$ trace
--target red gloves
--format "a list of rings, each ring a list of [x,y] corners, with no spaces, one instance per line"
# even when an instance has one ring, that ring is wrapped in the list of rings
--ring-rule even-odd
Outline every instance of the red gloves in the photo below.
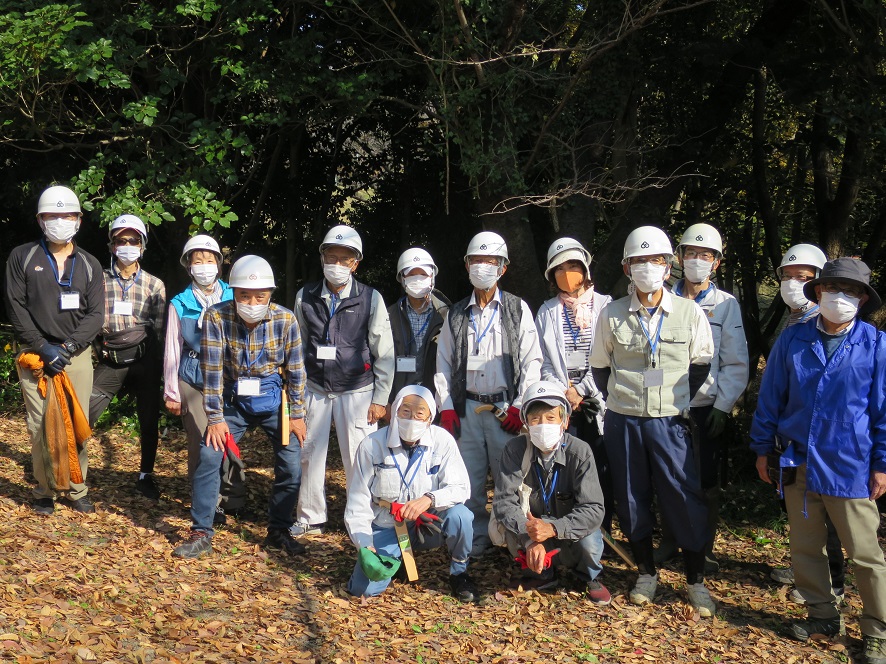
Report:
[[[543,569],[547,569],[551,567],[553,557],[559,553],[561,549],[557,548],[547,552],[544,559]],[[525,550],[521,549],[515,559],[516,562],[520,564],[521,569],[527,569],[528,567]]]
[[[456,439],[460,437],[461,429],[460,420],[455,410],[443,410],[440,414],[440,425],[450,433]]]
[[[225,448],[223,451],[223,458],[229,454],[233,457],[240,459],[241,457],[240,450],[232,434],[228,432],[225,437]]]
[[[523,423],[520,416],[520,410],[514,406],[510,406],[507,411],[507,416],[501,423],[501,428],[506,431],[513,434],[518,434],[523,427]]]

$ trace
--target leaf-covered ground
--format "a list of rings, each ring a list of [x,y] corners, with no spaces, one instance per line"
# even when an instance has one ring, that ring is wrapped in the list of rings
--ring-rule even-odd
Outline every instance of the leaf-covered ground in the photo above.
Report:
[[[724,570],[708,582],[721,607],[715,620],[699,620],[686,601],[677,567],[665,568],[654,607],[638,608],[627,603],[626,594],[634,578],[618,557],[609,557],[603,579],[614,596],[611,607],[594,608],[574,586],[551,594],[507,590],[513,567],[503,552],[490,555],[470,568],[485,597],[478,604],[462,605],[448,596],[446,557],[441,550],[419,555],[421,579],[417,585],[394,584],[382,598],[366,601],[352,598],[343,590],[354,563],[354,551],[342,529],[343,475],[337,468],[329,472],[331,532],[308,539],[308,556],[296,562],[267,553],[258,545],[266,533],[263,512],[271,477],[267,444],[260,433],[241,445],[247,465],[253,519],[233,520],[215,538],[216,555],[193,561],[176,560],[169,554],[189,525],[184,438],[174,430],[162,441],[157,471],[165,495],[155,504],[132,492],[139,446],[118,428],[99,433],[90,443],[89,491],[99,513],[82,516],[61,505],[50,518],[30,511],[30,453],[22,415],[12,413],[0,418],[0,662],[639,662],[847,662],[860,657],[859,598],[850,588],[846,639],[800,645],[782,635],[786,623],[804,612],[786,599],[787,589],[768,580],[769,566],[787,563],[786,541],[774,502],[760,483],[729,487],[718,549]]]

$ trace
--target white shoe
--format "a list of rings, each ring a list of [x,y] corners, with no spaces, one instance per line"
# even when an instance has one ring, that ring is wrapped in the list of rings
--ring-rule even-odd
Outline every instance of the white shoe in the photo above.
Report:
[[[658,576],[656,575],[641,574],[638,578],[632,590],[630,591],[629,598],[632,603],[636,605],[642,605],[653,602],[654,596],[657,588]]]
[[[698,583],[687,586],[690,603],[699,613],[700,617],[712,617],[716,611],[716,604],[712,598],[708,590],[703,583]]]

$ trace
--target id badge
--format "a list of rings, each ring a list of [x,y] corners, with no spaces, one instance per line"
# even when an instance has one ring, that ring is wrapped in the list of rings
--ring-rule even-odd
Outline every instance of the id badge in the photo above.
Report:
[[[130,301],[114,301],[113,310],[113,315],[132,316],[133,312],[133,303]]]
[[[663,369],[647,369],[643,372],[644,380],[644,387],[648,388],[651,387],[659,387],[663,385]]]
[[[586,365],[587,357],[586,353],[579,351],[567,351],[566,358],[567,369],[571,370],[584,369]]]
[[[240,396],[259,396],[261,393],[261,379],[256,377],[243,377],[238,379],[237,386],[237,394]]]
[[[72,292],[64,292],[60,294],[60,310],[64,311],[69,310],[76,310],[80,308],[80,296],[79,292],[70,291]]]
[[[409,356],[396,357],[396,372],[401,373],[414,373],[416,370],[416,358]]]
[[[479,355],[469,355],[467,359],[467,371],[484,371],[486,364],[486,357]]]
[[[336,346],[317,346],[317,359],[322,360],[336,360]]]

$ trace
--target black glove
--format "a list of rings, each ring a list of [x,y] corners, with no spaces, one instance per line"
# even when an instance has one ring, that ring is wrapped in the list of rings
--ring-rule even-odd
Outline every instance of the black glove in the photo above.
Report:
[[[43,361],[44,365],[44,372],[49,376],[53,376],[63,371],[70,363],[71,356],[65,348],[61,345],[51,343],[44,339],[35,349]]]

